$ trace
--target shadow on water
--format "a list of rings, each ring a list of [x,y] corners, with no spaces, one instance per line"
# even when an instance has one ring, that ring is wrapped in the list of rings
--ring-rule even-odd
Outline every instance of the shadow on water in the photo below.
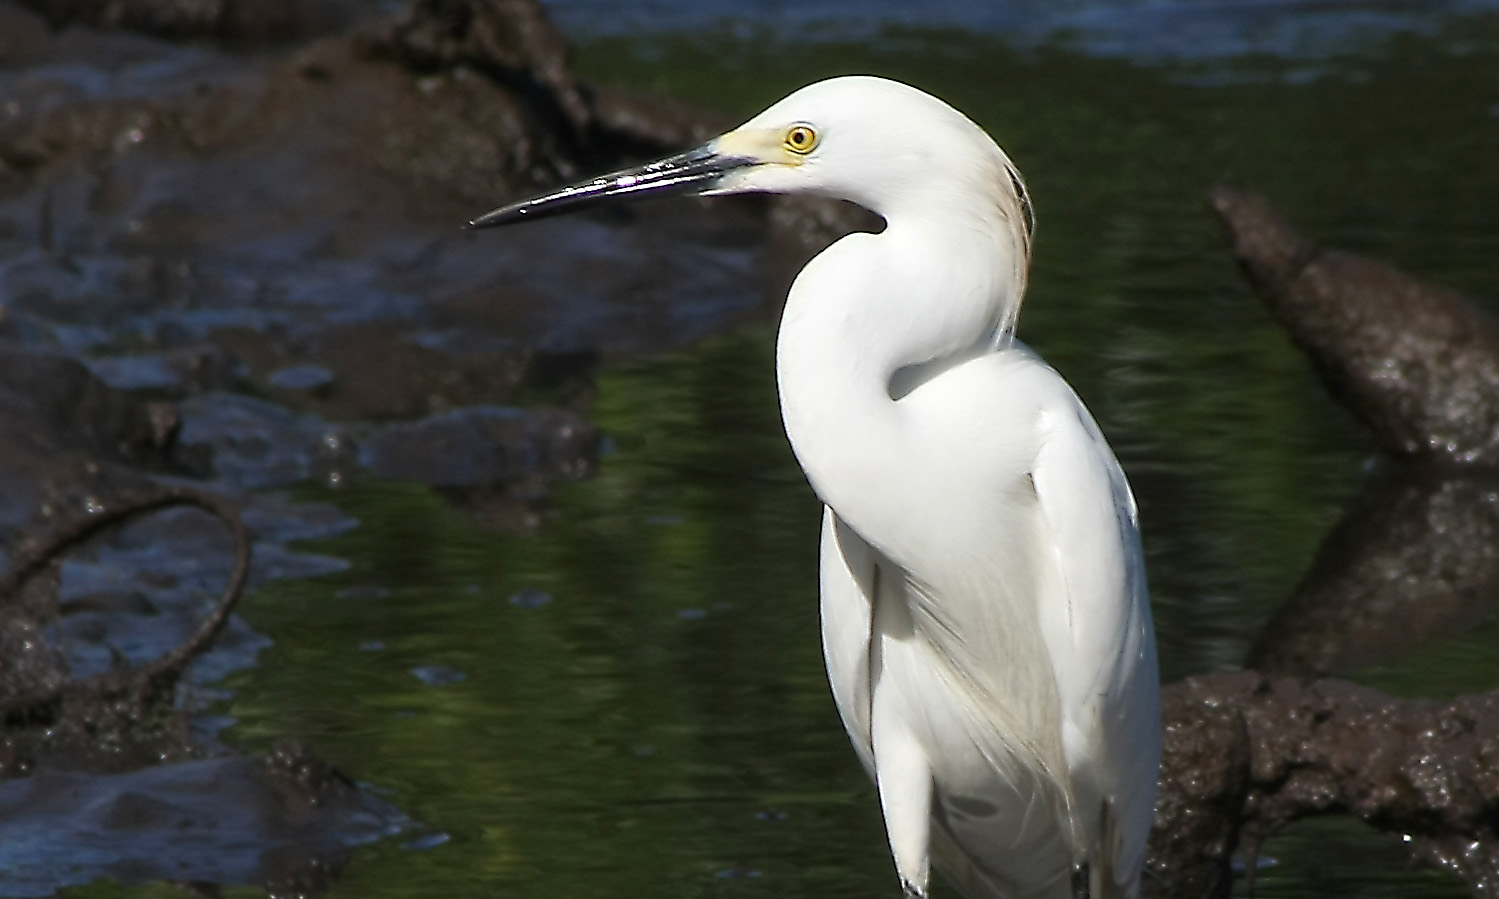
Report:
[[[345,157],[278,152],[271,141],[219,162],[184,151],[176,175],[205,199],[199,212],[157,203],[146,163],[126,152],[103,171],[57,169],[54,197],[0,206],[13,225],[1,270],[13,333],[79,358],[110,384],[181,402],[183,438],[231,489],[259,491],[257,529],[293,578],[264,577],[244,608],[248,661],[214,668],[228,742],[261,751],[290,734],[400,808],[421,831],[352,849],[329,895],[887,895],[893,885],[874,794],[851,756],[824,686],[815,608],[817,507],[781,437],[772,372],[774,303],[765,304],[753,215],[730,203],[647,208],[631,223],[585,218],[478,243],[448,230],[513,187],[482,168],[498,148],[486,142],[451,179],[479,183],[419,201],[350,188]],[[1020,333],[1078,386],[1121,456],[1140,500],[1166,680],[1245,663],[1346,674],[1398,695],[1443,696],[1492,688],[1492,485],[1366,472],[1370,443],[1249,294],[1202,199],[1226,175],[1264,188],[1307,232],[1490,298],[1499,243],[1499,97],[1492,85],[1499,21],[1484,4],[1448,3],[1429,16],[1355,3],[1349,19],[1265,18],[1297,4],[1246,4],[1231,16],[1068,3],[1020,41],[891,17],[873,30],[797,33],[775,20],[621,32],[583,5],[557,2],[563,21],[599,20],[578,49],[579,73],[596,83],[656,91],[742,118],[804,81],[846,71],[881,71],[945,96],[995,133],[1027,175],[1040,219],[1037,265]],[[1301,822],[1264,845],[1257,896],[1464,896],[1465,889],[1351,820]],[[319,99],[315,107],[378,147],[377,168],[422,146],[377,135],[365,106]],[[353,64],[325,48],[282,73],[290,93],[339,85]],[[514,461],[549,444],[583,465],[510,490]],[[435,75],[419,86],[384,84],[408,113],[431,91],[479,96],[461,76]],[[540,397],[573,416],[530,428],[487,404]],[[122,81],[79,81],[98,90],[182,91],[127,60]],[[164,896],[176,887],[98,882],[64,890],[78,897]],[[236,224],[236,197],[216,186],[246,181],[275,213]],[[1174,23],[1159,55],[1136,50],[1162,16]],[[1317,45],[1321,28],[1358,36],[1327,53],[1284,50]],[[1191,23],[1247,22],[1229,39],[1205,38]],[[454,465],[415,465],[429,447],[457,447]],[[181,251],[180,266],[150,262],[165,247]],[[141,807],[177,800],[143,789]],[[90,237],[101,208],[114,230]],[[443,140],[471,133],[443,119]]]

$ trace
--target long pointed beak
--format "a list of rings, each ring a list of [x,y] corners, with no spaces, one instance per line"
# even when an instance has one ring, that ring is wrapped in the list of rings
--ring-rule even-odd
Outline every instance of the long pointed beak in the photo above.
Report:
[[[618,198],[627,199],[680,194],[697,194],[712,190],[728,172],[756,163],[752,157],[719,154],[714,148],[716,141],[686,152],[568,186],[540,196],[499,207],[470,221],[468,227],[472,229],[491,227],[571,212]]]

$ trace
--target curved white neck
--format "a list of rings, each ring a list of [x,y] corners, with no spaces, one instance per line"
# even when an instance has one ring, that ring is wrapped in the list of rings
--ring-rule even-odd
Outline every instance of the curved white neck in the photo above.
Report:
[[[887,229],[878,234],[853,234],[836,243],[808,265],[793,285],[782,317],[777,350],[778,378],[784,423],[795,454],[819,496],[867,540],[879,546],[882,534],[893,533],[891,517],[917,499],[890,495],[914,484],[911,473],[899,469],[910,437],[899,400],[891,398],[891,379],[905,367],[971,356],[992,347],[1003,322],[1006,342],[1023,290],[1024,249],[1005,222],[972,215],[941,223],[919,215],[889,216]]]

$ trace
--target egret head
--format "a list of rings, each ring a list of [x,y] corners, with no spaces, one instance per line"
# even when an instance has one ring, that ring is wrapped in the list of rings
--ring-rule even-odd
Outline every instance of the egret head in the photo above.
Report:
[[[940,206],[957,198],[992,193],[980,199],[1014,203],[1022,216],[1029,213],[1022,180],[1004,153],[980,127],[941,100],[901,83],[871,76],[849,76],[818,82],[797,91],[712,143],[724,155],[753,159],[755,163],[728,170],[709,194],[746,192],[811,193],[852,201],[877,213],[888,214],[908,204],[920,207]]]
[[[885,217],[905,211],[939,214],[956,205],[984,205],[1011,222],[1029,243],[1030,205],[1021,178],[1007,157],[982,129],[947,104],[908,85],[872,76],[847,76],[815,83],[796,91],[736,129],[690,151],[497,209],[472,221],[472,227],[484,227],[571,210],[610,198],[679,193],[714,195],[755,192],[815,194],[849,200]]]

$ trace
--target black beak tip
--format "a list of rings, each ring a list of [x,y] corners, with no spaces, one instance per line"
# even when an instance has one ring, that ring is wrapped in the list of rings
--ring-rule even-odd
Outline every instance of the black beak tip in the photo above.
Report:
[[[526,210],[522,209],[517,210],[503,207],[479,216],[466,223],[465,230],[476,230],[494,227],[510,223],[524,218]]]

